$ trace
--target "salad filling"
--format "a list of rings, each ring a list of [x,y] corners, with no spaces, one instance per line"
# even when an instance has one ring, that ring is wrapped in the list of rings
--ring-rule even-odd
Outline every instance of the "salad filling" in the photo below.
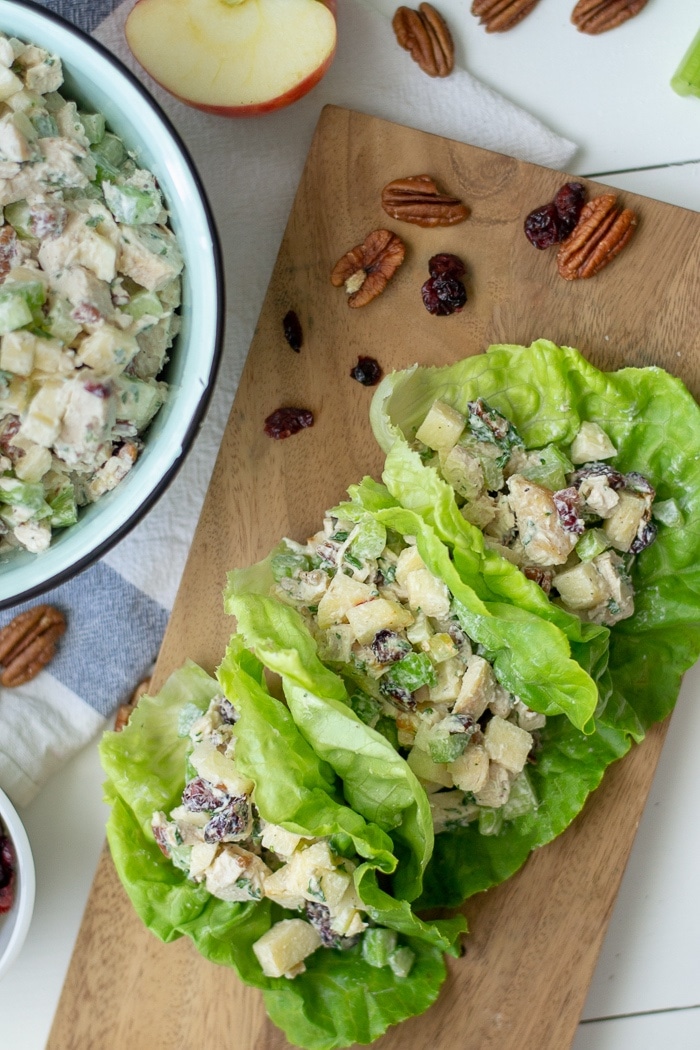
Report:
[[[96,501],[124,480],[143,448],[142,435],[167,397],[167,384],[159,379],[179,327],[182,259],[155,176],[138,165],[135,155],[108,129],[102,114],[86,112],[62,95],[63,73],[60,58],[37,46],[0,34],[0,447],[0,552],[19,546],[36,553],[48,548],[54,529],[74,524],[80,507]]]
[[[397,932],[373,924],[355,888],[352,876],[362,859],[339,852],[332,838],[303,836],[263,820],[254,801],[254,783],[237,769],[235,759],[235,726],[239,716],[226,696],[216,695],[203,715],[195,704],[183,709],[179,718],[180,731],[188,735],[190,742],[186,764],[189,775],[179,805],[167,813],[157,810],[152,817],[152,834],[163,853],[195,883],[203,883],[210,894],[223,901],[238,902],[269,900],[288,911],[300,912],[302,917],[277,921],[252,947],[265,976],[295,978],[306,970],[304,960],[319,948],[347,950],[361,942],[363,958],[374,966],[389,966],[397,977],[408,976],[415,956],[407,945],[399,945]]]

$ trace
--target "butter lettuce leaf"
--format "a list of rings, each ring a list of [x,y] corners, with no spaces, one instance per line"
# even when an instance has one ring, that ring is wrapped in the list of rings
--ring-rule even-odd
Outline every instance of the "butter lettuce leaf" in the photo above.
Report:
[[[283,705],[270,696],[263,684],[262,667],[239,643],[231,644],[216,681],[191,662],[173,674],[157,697],[143,697],[123,732],[104,734],[99,751],[108,780],[104,792],[113,807],[106,830],[116,869],[138,914],[150,929],[166,943],[187,935],[207,959],[233,968],[246,983],[262,989],[269,1014],[293,1044],[316,1050],[329,1050],[379,1038],[389,1025],[424,1011],[435,1000],[445,976],[444,951],[455,952],[455,941],[465,926],[461,919],[426,924],[416,917],[407,902],[395,900],[379,887],[376,874],[394,871],[397,863],[389,836],[343,804],[334,773],[303,739]],[[255,797],[263,818],[309,836],[348,835],[364,861],[354,872],[356,887],[374,921],[399,931],[417,957],[409,976],[398,979],[389,968],[377,969],[364,962],[359,945],[345,952],[321,949],[307,960],[307,970],[292,981],[264,977],[251,947],[276,921],[291,915],[268,900],[231,904],[209,895],[204,884],[194,884],[160,852],[150,829],[152,811],[176,806],[183,790],[188,739],[177,734],[182,709],[192,704],[203,711],[223,688],[241,716],[236,724],[237,760],[256,785]]]

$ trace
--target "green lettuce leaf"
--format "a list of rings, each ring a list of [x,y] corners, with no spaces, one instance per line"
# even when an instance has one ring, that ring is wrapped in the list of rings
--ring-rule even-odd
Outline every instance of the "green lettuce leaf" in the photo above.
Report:
[[[248,569],[229,573],[225,597],[225,610],[236,617],[238,633],[264,665],[281,676],[286,699],[295,723],[316,754],[328,763],[341,778],[346,801],[358,813],[391,833],[400,864],[392,882],[395,896],[410,901],[420,894],[423,873],[432,853],[433,843],[432,820],[425,792],[406,763],[382,735],[363,723],[351,709],[343,679],[320,663],[315,642],[301,616],[297,611],[268,596],[273,581],[270,558]]]
[[[563,629],[583,667],[591,657],[590,625],[581,625],[546,599],[540,588],[497,554],[485,549],[480,531],[460,516],[451,488],[407,446],[434,400],[439,397],[466,414],[467,402],[481,396],[516,426],[528,449],[554,443],[567,449],[585,419],[601,425],[619,451],[614,463],[622,472],[637,471],[649,478],[661,501],[673,499],[680,510],[681,523],[671,528],[660,524],[657,541],[634,560],[633,579],[636,594],[634,616],[615,625],[611,635],[609,663],[612,688],[622,724],[637,723],[636,739],[652,723],[666,716],[675,704],[682,675],[700,654],[700,410],[682,382],[657,367],[602,373],[574,349],[539,340],[530,346],[498,345],[446,368],[415,368],[386,377],[377,389],[370,413],[374,433],[388,455],[383,479],[391,493],[405,506],[421,514],[452,549],[456,568],[485,601],[489,596],[537,613]]]
[[[186,934],[208,960],[234,968],[243,981],[263,990],[268,1012],[292,1043],[315,1050],[329,1050],[377,1038],[391,1025],[425,1010],[435,999],[445,975],[443,951],[451,951],[464,923],[460,919],[437,923],[421,923],[405,902],[394,900],[379,887],[376,873],[393,871],[397,864],[387,834],[341,804],[331,768],[320,761],[299,733],[287,711],[264,690],[261,665],[238,644],[232,644],[220,671],[221,684],[190,662],[172,676],[157,697],[143,697],[122,733],[106,732],[99,748],[107,776],[106,797],[113,807],[106,831],[117,871],[139,916],[166,943]],[[398,979],[389,968],[379,970],[366,964],[359,945],[347,952],[319,951],[307,960],[307,971],[293,980],[265,978],[251,947],[274,923],[290,914],[269,901],[228,903],[211,896],[203,884],[194,884],[160,852],[149,829],[152,811],[177,805],[184,786],[187,738],[178,735],[178,721],[183,709],[192,704],[203,711],[223,686],[237,708],[237,758],[256,785],[256,801],[264,818],[306,835],[347,835],[365,861],[355,871],[356,885],[374,921],[400,931],[417,957],[409,976]]]

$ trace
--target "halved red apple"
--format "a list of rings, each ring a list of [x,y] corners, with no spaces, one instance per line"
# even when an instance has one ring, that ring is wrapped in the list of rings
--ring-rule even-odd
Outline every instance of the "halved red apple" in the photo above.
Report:
[[[324,76],[334,57],[337,37],[335,14],[336,0],[138,0],[126,19],[126,41],[137,60],[160,85],[187,104],[212,113],[231,117],[256,115],[285,107],[308,93]]]

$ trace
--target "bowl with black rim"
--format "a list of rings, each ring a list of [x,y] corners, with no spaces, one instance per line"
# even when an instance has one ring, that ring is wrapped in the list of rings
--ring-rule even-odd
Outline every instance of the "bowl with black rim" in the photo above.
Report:
[[[30,844],[24,827],[14,807],[5,793],[0,789],[0,979],[8,971],[20,952],[29,930],[33,913],[35,894],[35,869]]]
[[[105,114],[108,129],[121,138],[140,166],[155,174],[184,260],[181,324],[165,372],[158,377],[168,383],[168,397],[143,435],[144,447],[131,471],[114,489],[80,510],[77,523],[55,531],[49,549],[35,554],[18,547],[0,555],[0,609],[6,609],[54,587],[97,560],[142,519],[177,473],[200,427],[213,387],[221,353],[224,307],[221,254],[213,217],[200,179],[189,153],[170,121],[140,82],[106,49],[70,23],[30,2],[0,0],[0,30],[7,35],[35,44],[60,57],[65,75],[61,93],[87,111]]]

